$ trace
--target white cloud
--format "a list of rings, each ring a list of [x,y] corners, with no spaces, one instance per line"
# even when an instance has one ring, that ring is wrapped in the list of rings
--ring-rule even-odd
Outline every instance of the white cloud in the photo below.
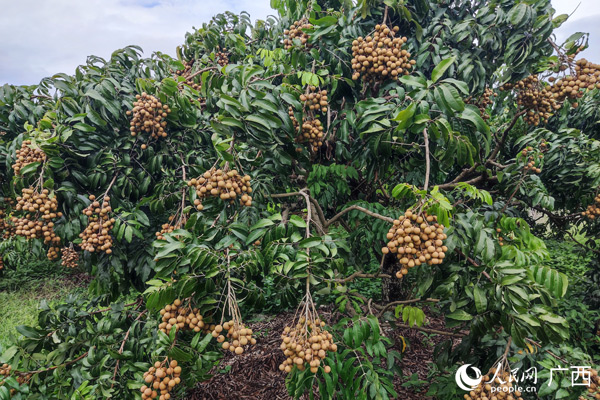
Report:
[[[0,83],[27,84],[37,83],[41,78],[60,72],[73,73],[77,65],[85,63],[86,57],[92,54],[106,58],[116,49],[133,44],[141,46],[147,56],[157,50],[174,56],[176,46],[183,44],[185,33],[209,21],[215,14],[229,10],[238,13],[242,11],[248,11],[253,19],[263,19],[274,11],[270,9],[269,0],[214,1],[170,0],[21,0],[4,3],[0,19],[0,58]]]
[[[238,13],[242,11],[249,12],[253,21],[276,13],[269,7],[270,0],[40,0],[15,0],[3,2],[0,18],[0,83],[27,84],[37,83],[42,78],[59,72],[74,73],[76,66],[85,63],[86,57],[92,54],[106,58],[115,50],[131,44],[140,45],[147,56],[157,50],[174,56],[176,46],[183,43],[185,33],[209,21],[215,14],[229,10]],[[570,20],[557,31],[557,40],[562,40],[574,31],[588,31],[592,32],[590,44],[593,49],[582,54],[592,60],[600,63],[600,10],[597,6],[598,0],[580,0],[581,4]],[[577,3],[572,0],[552,0],[558,14],[573,12]]]

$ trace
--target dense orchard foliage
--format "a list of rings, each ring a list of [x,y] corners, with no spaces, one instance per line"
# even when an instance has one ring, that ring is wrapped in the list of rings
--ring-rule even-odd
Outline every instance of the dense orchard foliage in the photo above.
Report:
[[[597,348],[577,341],[559,303],[574,286],[549,256],[544,239],[551,235],[573,241],[577,234],[597,238],[600,176],[599,106],[600,68],[577,56],[587,45],[587,36],[576,33],[563,44],[555,43],[552,33],[567,17],[555,15],[549,0],[385,0],[271,0],[279,15],[252,24],[248,15],[221,14],[188,35],[173,57],[158,52],[144,59],[135,45],[114,52],[108,60],[92,56],[71,75],[62,73],[42,80],[37,86],[0,86],[0,230],[3,253],[27,240],[41,242],[33,250],[68,267],[81,267],[93,276],[89,300],[75,299],[40,313],[39,327],[20,326],[21,341],[2,352],[0,399],[21,399],[173,398],[205,378],[227,350],[242,358],[257,340],[246,321],[258,313],[298,309],[281,335],[281,375],[293,397],[317,390],[323,398],[396,398],[393,382],[401,357],[381,328],[400,325],[426,330],[426,309],[444,316],[448,338],[436,346],[432,391],[439,399],[464,396],[454,383],[454,369],[464,361],[488,369],[501,354],[504,375],[510,366],[591,365]],[[598,251],[593,240],[580,244],[591,254],[591,267],[581,275],[581,303],[599,304]],[[549,387],[547,374],[540,381],[545,398],[576,398],[584,390],[556,377]],[[332,304],[345,318],[334,322],[320,319],[320,304]]]

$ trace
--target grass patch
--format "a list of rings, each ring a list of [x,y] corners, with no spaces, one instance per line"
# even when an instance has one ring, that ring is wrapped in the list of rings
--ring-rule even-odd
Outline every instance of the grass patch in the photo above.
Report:
[[[8,348],[15,340],[19,334],[15,328],[20,325],[27,325],[37,327],[37,319],[39,312],[40,301],[45,300],[51,305],[61,301],[71,294],[84,291],[84,288],[69,280],[57,278],[50,278],[43,280],[37,280],[21,286],[20,288],[13,290],[0,292],[0,322],[0,348]]]

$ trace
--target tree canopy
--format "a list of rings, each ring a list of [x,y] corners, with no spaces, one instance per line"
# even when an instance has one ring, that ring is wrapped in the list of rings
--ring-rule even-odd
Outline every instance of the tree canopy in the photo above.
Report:
[[[253,315],[299,308],[283,337],[282,368],[291,396],[317,390],[323,398],[396,398],[393,382],[402,354],[386,351],[392,341],[380,333],[384,324],[424,330],[429,308],[444,316],[447,336],[435,349],[439,399],[465,394],[459,388],[441,389],[461,362],[490,367],[500,355],[515,351],[514,365],[533,365],[533,347],[546,367],[568,360],[592,363],[593,351],[575,340],[560,303],[572,286],[565,273],[551,263],[545,241],[550,237],[598,236],[600,153],[598,124],[600,67],[577,56],[587,45],[587,36],[579,32],[557,45],[552,32],[568,18],[554,13],[550,1],[366,0],[357,1],[271,0],[278,15],[252,23],[249,14],[222,13],[188,34],[174,57],[160,52],[143,59],[140,47],[129,46],[104,59],[92,56],[71,75],[63,73],[43,79],[37,86],[0,86],[0,170],[2,251],[30,239],[33,253],[79,266],[93,275],[89,299],[75,299],[41,312],[39,327],[20,327],[21,342],[3,352],[1,360],[11,366],[0,399],[11,398],[167,398],[206,378],[225,348],[240,354],[257,340],[244,322]],[[292,342],[303,335],[319,337],[319,346],[305,363],[306,348],[286,349],[285,335]],[[598,267],[588,270],[586,302],[598,305]],[[540,395],[562,398],[580,393],[560,380]],[[339,321],[320,320],[320,304],[332,304],[344,318]],[[168,374],[176,385],[168,390],[148,387]],[[599,262],[594,240],[581,245]],[[579,349],[557,354],[567,344]]]

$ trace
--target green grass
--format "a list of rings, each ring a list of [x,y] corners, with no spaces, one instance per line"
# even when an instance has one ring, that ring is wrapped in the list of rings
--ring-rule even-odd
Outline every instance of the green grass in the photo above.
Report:
[[[39,305],[42,300],[46,300],[49,304],[53,304],[62,300],[71,294],[83,291],[84,289],[67,280],[54,278],[35,281],[26,284],[15,290],[0,292],[0,322],[0,347],[5,349],[13,343],[19,335],[15,328],[20,325],[38,326],[37,321],[37,317],[39,313]]]

